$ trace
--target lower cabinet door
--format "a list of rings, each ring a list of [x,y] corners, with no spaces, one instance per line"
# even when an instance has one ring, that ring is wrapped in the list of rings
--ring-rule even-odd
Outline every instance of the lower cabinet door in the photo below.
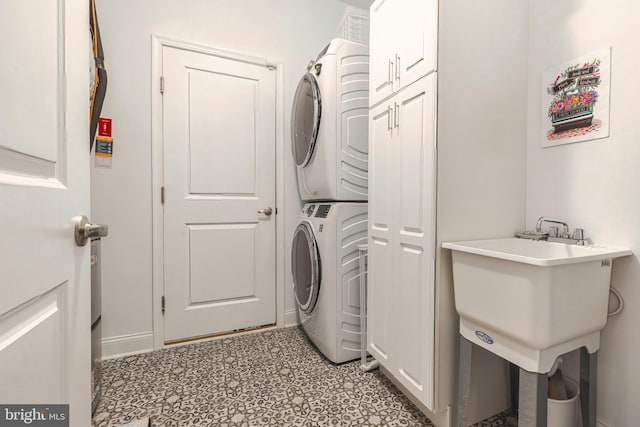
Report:
[[[371,110],[370,123],[370,166],[371,174],[369,261],[369,310],[368,315],[369,351],[404,387],[429,409],[434,408],[434,342],[435,216],[436,146],[435,142],[436,94],[436,77],[435,73],[417,81],[394,97],[388,103]]]
[[[391,303],[394,291],[393,281],[394,277],[394,251],[391,232],[395,216],[395,182],[395,156],[392,137],[393,120],[393,111],[389,103],[384,103],[370,111],[369,131],[369,235],[367,297],[367,317],[368,351],[388,370],[392,371],[392,321],[393,315]]]

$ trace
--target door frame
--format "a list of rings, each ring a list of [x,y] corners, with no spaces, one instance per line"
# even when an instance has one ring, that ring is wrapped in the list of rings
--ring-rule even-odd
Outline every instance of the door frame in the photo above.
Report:
[[[276,203],[276,290],[276,327],[285,327],[284,264],[285,266],[284,241],[285,218],[284,213],[284,162],[285,158],[284,139],[284,72],[282,63],[271,63],[266,59],[206,46],[199,45],[152,34],[151,102],[152,106],[151,128],[152,202],[152,301],[153,323],[153,350],[164,349],[164,318],[161,300],[164,291],[163,256],[164,252],[163,233],[164,214],[161,199],[161,189],[163,185],[163,145],[162,134],[163,124],[161,87],[162,63],[162,51],[165,46],[258,65],[275,70],[276,90],[275,111]]]

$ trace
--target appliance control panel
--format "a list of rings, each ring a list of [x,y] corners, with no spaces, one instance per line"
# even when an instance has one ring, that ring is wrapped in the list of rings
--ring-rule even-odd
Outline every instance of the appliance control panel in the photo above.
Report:
[[[327,218],[327,216],[330,210],[331,206],[332,205],[319,205],[316,211],[315,217],[318,218]]]
[[[308,205],[303,211],[304,214],[308,217],[312,217],[315,209],[315,205],[311,204],[312,205]]]

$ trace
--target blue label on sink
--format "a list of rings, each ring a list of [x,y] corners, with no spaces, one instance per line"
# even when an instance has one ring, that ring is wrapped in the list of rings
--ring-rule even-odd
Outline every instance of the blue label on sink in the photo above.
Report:
[[[475,331],[475,335],[482,341],[485,343],[490,345],[494,343],[492,337],[485,333],[481,331]]]

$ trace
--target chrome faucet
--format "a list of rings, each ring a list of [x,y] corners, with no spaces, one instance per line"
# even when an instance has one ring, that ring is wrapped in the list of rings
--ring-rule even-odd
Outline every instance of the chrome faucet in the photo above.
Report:
[[[569,231],[569,227],[567,223],[558,219],[548,218],[543,216],[538,219],[536,223],[536,235],[544,235],[543,239],[553,242],[558,242],[575,244],[580,245],[585,245],[587,241],[584,235],[584,230],[580,228],[576,228],[571,234]],[[544,222],[562,225],[564,230],[559,234],[557,226],[551,226],[548,233],[542,233],[542,225]]]
[[[544,222],[558,224],[563,226],[563,233],[559,236],[564,237],[569,237],[570,235],[569,231],[569,227],[567,223],[563,221],[557,219],[549,218],[543,216],[538,219],[536,225],[536,232],[541,234],[542,230],[542,225]]]

